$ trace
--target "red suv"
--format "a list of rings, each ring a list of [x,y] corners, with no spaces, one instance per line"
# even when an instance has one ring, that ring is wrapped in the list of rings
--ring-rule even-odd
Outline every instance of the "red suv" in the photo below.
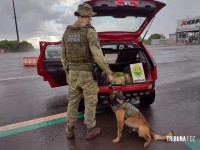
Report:
[[[160,11],[166,4],[152,0],[91,0],[86,2],[92,6],[94,11],[98,14],[93,18],[92,24],[96,29],[98,33],[101,47],[105,56],[110,67],[113,72],[127,73],[134,74],[130,68],[131,64],[140,64],[141,68],[139,70],[144,72],[143,80],[134,81],[130,82],[122,82],[117,84],[113,84],[114,89],[123,91],[124,95],[130,100],[135,99],[139,101],[141,105],[149,105],[153,103],[155,98],[155,81],[157,78],[157,69],[156,64],[149,50],[142,44],[141,40],[141,35],[153,19],[159,10]],[[44,81],[48,81],[51,87],[57,87],[67,85],[66,81],[66,77],[60,60],[61,54],[61,42],[40,42],[40,54],[37,66],[38,74],[44,77]],[[99,99],[98,106],[109,104],[109,95],[110,91],[109,87],[109,83],[99,82]],[[138,70],[136,69],[136,76]]]

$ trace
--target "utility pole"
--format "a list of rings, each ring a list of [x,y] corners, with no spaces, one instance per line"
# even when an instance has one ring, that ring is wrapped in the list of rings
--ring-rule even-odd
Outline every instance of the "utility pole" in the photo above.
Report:
[[[15,9],[14,0],[12,0],[13,4],[14,16],[16,29],[17,39],[18,43],[19,41],[19,37],[18,30],[17,21]]]

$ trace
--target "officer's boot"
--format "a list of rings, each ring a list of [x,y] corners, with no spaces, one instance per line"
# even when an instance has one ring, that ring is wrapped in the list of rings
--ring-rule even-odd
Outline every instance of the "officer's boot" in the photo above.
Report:
[[[88,140],[92,139],[96,137],[100,134],[101,131],[99,127],[95,127],[87,129],[87,133],[86,134],[85,139]]]
[[[74,138],[74,127],[67,127],[66,130],[66,135],[68,139],[70,139]]]

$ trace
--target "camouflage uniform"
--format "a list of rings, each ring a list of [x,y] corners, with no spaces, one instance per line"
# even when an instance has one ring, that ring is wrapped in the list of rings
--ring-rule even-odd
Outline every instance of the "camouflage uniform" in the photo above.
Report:
[[[100,47],[98,36],[95,30],[91,25],[87,25],[77,20],[72,26],[68,26],[63,36],[62,41],[62,50],[61,61],[65,70],[67,75],[69,76],[67,81],[69,86],[68,93],[68,97],[67,120],[67,127],[73,127],[75,123],[78,110],[79,103],[82,96],[84,97],[85,109],[84,120],[84,124],[86,124],[87,128],[93,128],[96,124],[95,116],[97,103],[98,99],[98,86],[97,82],[93,79],[92,72],[95,63],[97,63],[103,71],[109,75],[111,71],[107,63]]]

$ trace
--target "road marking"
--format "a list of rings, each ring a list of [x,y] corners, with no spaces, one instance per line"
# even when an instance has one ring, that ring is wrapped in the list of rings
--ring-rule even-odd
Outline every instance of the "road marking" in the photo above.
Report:
[[[46,117],[44,117],[32,120],[19,123],[9,125],[0,127],[0,137],[4,137],[7,136],[24,132],[29,131],[36,129],[53,125],[59,124],[65,122],[67,117],[67,113],[62,113],[60,114],[54,115]],[[109,108],[99,109],[96,112],[96,114],[100,114],[101,113],[110,111],[110,106]],[[84,113],[82,112],[77,115],[77,119],[82,118],[84,117]]]
[[[39,78],[41,76],[28,76],[26,77],[22,77],[14,78],[0,79],[0,82],[3,81],[15,80],[22,79],[35,78]]]

